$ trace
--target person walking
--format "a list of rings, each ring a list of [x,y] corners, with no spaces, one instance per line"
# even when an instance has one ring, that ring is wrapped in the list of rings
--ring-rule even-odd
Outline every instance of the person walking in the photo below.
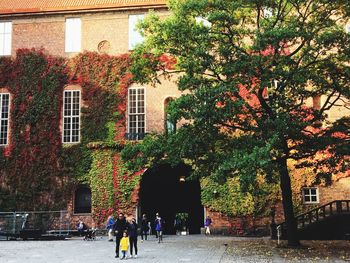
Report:
[[[129,237],[130,247],[130,258],[132,258],[133,256],[133,247],[135,250],[135,255],[134,257],[137,258],[138,251],[137,244],[137,229],[138,227],[135,218],[131,218],[130,220],[129,218],[127,225],[127,229]]]
[[[206,235],[210,235],[211,234],[210,227],[212,223],[212,221],[210,217],[208,215],[205,220],[205,225],[204,223],[205,229],[205,233]]]
[[[115,222],[112,216],[110,215],[107,220],[106,228],[108,233],[108,241],[112,242],[113,240],[113,226]]]
[[[116,254],[115,257],[118,258],[119,256],[119,254],[120,242],[126,229],[126,221],[125,217],[123,213],[119,213],[118,218],[115,222],[113,226],[113,230],[115,234],[116,238],[116,251],[115,249]]]
[[[124,231],[123,234],[123,236],[120,241],[120,247],[122,254],[121,260],[122,259],[126,259],[128,249],[129,245],[129,239],[127,231]]]
[[[143,214],[141,224],[141,242],[144,242],[142,241],[147,240],[147,236],[149,229],[149,221],[148,223],[146,214]]]
[[[158,243],[160,243],[162,240],[162,233],[164,225],[164,221],[163,220],[159,215],[159,213],[156,213],[155,225],[155,229],[157,234],[158,239]]]

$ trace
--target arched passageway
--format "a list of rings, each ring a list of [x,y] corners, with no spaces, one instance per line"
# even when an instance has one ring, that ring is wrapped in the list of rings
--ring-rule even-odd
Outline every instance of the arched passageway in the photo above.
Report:
[[[141,182],[141,186],[139,196],[140,214],[146,214],[153,227],[156,212],[159,212],[161,216],[165,221],[165,225],[164,234],[175,234],[175,229],[174,224],[176,213],[188,213],[187,227],[188,227],[190,234],[199,234],[203,223],[204,212],[201,203],[201,194],[199,180],[189,180],[190,168],[184,165],[179,165],[175,167],[171,167],[170,165],[161,165],[147,170],[143,176]]]

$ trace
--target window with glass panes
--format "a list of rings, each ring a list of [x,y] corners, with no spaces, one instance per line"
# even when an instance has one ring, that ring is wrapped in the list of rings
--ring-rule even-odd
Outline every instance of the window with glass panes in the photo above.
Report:
[[[12,22],[0,22],[0,55],[11,55],[12,29]]]
[[[129,32],[128,30],[129,36],[129,50],[133,50],[137,44],[139,44],[143,42],[144,38],[136,28],[136,26],[138,22],[143,20],[144,19],[144,15],[142,14],[138,14],[140,15],[129,15]]]
[[[318,189],[316,188],[303,188],[302,191],[303,195],[303,199],[304,203],[317,203],[319,202],[318,197]]]
[[[63,116],[63,143],[76,143],[80,141],[80,90],[68,90],[64,91],[64,95]]]
[[[168,115],[167,110],[169,103],[174,99],[172,98],[167,98],[165,101],[164,106],[165,104],[165,117],[164,115],[165,123],[165,130],[166,134],[170,134],[176,132],[176,122],[175,120],[171,120],[169,114]]]
[[[65,28],[65,52],[80,52],[81,50],[81,19],[79,18],[68,18],[66,19]]]
[[[129,138],[133,140],[137,140],[142,139],[145,133],[145,92],[144,88],[130,88],[128,91],[128,128]]]
[[[0,145],[6,145],[8,144],[9,124],[9,111],[10,99],[10,95],[7,93],[0,93]]]

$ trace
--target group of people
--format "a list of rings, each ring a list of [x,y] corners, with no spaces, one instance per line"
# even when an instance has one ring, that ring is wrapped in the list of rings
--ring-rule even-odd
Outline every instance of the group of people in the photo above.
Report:
[[[134,257],[137,258],[138,251],[137,244],[138,230],[138,226],[134,217],[129,217],[127,220],[123,213],[119,213],[118,217],[115,221],[112,216],[108,216],[106,228],[108,232],[108,240],[112,242],[115,235],[116,246],[115,253],[115,257],[119,259],[121,251],[121,259],[125,259],[127,256],[127,252],[130,248],[130,258]],[[159,213],[156,213],[156,217],[154,223],[155,234],[157,239],[158,239],[158,243],[162,242],[163,238],[164,220],[160,217]],[[147,240],[147,236],[150,234],[151,226],[145,214],[143,214],[141,224],[141,242]],[[210,228],[212,221],[208,215],[205,220],[205,234],[210,236]],[[81,235],[86,229],[86,225],[82,221],[78,221],[77,228]]]
[[[138,248],[137,249],[138,226],[134,217],[126,218],[123,213],[119,213],[118,217],[115,221],[112,216],[108,217],[107,222],[108,240],[113,242],[113,236],[115,236],[116,243],[115,256],[117,258],[125,259],[127,256],[127,252],[130,247],[130,258],[134,257],[137,258]],[[149,223],[145,214],[144,214],[142,218],[141,227],[141,241],[146,240],[150,230],[150,221]],[[164,222],[157,212],[156,216],[155,225],[156,234],[159,244],[162,240],[162,233]]]
[[[135,218],[131,217],[127,221],[123,213],[119,213],[118,218],[114,222],[112,226],[112,222],[113,218],[108,218],[107,225],[109,236],[109,241],[113,241],[113,235],[115,236],[116,242],[116,253],[115,257],[118,258],[121,249],[122,258],[120,259],[125,259],[130,246],[130,257],[134,257],[137,258],[138,249],[137,246],[137,224]]]

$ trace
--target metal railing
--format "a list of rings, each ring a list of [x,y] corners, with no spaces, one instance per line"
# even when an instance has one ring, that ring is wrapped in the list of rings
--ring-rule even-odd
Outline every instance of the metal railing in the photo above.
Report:
[[[298,229],[302,229],[309,225],[324,219],[331,216],[342,214],[349,214],[350,212],[350,200],[335,200],[306,212],[295,217],[297,224]],[[286,233],[287,226],[286,222],[284,222],[280,224],[275,225],[277,226],[275,227],[280,227],[281,229],[282,235],[285,235]]]
[[[15,236],[19,234],[21,230],[26,229],[33,229],[40,230],[44,235],[44,233],[49,235],[53,230],[60,235],[63,234],[63,230],[70,230],[70,216],[68,212],[63,210],[61,211],[26,211],[4,212],[0,212],[0,235],[6,236]]]

